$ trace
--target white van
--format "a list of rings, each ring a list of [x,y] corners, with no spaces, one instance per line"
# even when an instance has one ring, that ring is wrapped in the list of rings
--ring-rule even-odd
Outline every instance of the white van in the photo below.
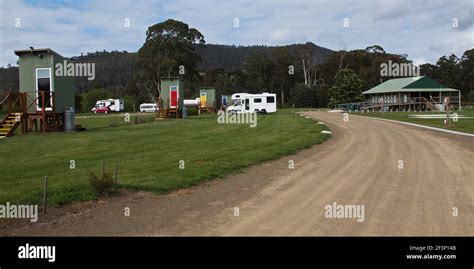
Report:
[[[241,93],[237,93],[232,95],[233,105],[229,106],[226,111],[230,113],[246,113],[250,112],[265,113],[273,113],[277,111],[276,98],[276,94],[270,93],[255,94]]]
[[[157,108],[156,103],[144,103],[140,105],[140,112],[156,112],[157,110]]]

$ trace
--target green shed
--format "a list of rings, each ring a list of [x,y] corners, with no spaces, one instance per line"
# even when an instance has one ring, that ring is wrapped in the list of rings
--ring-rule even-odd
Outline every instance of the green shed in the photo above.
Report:
[[[215,89],[211,87],[201,87],[200,90],[200,96],[199,94],[200,100],[200,110],[203,111],[215,111],[216,103]]]
[[[164,102],[163,103],[163,109],[181,109],[183,105],[184,95],[184,90],[182,84],[178,78],[163,78],[161,81],[161,98]]]
[[[69,130],[74,130],[74,117],[75,97],[74,76],[78,75],[73,71],[77,71],[72,63],[72,72],[63,72],[68,68],[70,69],[69,65],[63,57],[49,48],[39,49],[31,48],[27,50],[17,50],[13,52],[19,57],[19,91],[17,95],[9,93],[2,103],[8,98],[8,113],[4,120],[0,122],[0,138],[5,137],[12,136],[20,125],[23,133],[31,132],[34,127],[38,131],[38,122],[40,131],[47,132]]]
[[[160,97],[158,101],[158,113],[157,118],[172,117],[181,117],[184,100],[184,90],[183,83],[177,78],[163,78],[160,83],[161,87],[161,92]]]
[[[26,93],[27,97],[27,113],[35,113],[42,110],[43,106],[42,102],[45,102],[44,107],[46,111],[51,111],[54,109],[54,113],[64,113],[66,107],[75,107],[75,96],[74,77],[64,75],[58,76],[56,70],[56,66],[66,63],[64,57],[49,48],[43,49],[16,50],[15,54],[19,56],[19,88],[20,93]],[[29,104],[32,102],[36,104],[33,105]]]

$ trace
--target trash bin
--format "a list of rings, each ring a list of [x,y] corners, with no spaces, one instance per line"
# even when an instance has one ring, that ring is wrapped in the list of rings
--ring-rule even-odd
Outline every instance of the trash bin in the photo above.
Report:
[[[67,107],[65,108],[64,119],[64,131],[68,132],[73,131],[75,131],[75,112],[73,107]]]
[[[183,106],[182,111],[182,118],[186,118],[187,116],[187,107],[185,106]]]

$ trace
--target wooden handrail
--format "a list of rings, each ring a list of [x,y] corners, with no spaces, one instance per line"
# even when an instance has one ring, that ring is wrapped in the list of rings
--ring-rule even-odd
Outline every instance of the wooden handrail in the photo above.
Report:
[[[3,100],[0,102],[0,106],[2,106],[5,102],[10,96],[10,95],[11,94],[7,93]]]
[[[41,107],[41,111],[45,111],[46,107],[49,105],[50,105],[52,110],[54,110],[55,102],[54,103],[55,96],[54,92],[48,92],[48,93],[50,96],[47,101],[46,103],[44,99],[46,92],[38,91],[39,95],[34,98],[30,97],[27,93],[26,103],[30,103],[29,104],[26,108],[26,112],[27,111],[34,105],[37,105],[37,101],[41,99],[39,99],[41,96],[42,103]],[[32,100],[31,101],[31,103],[28,102],[28,99]],[[51,99],[53,99],[52,105],[51,103]]]

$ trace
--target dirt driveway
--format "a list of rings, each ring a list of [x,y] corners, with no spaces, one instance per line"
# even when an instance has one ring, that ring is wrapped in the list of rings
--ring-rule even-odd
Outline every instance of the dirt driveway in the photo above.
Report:
[[[158,197],[152,194],[141,192],[127,192],[120,196],[102,201],[71,205],[53,210],[35,224],[0,227],[0,235],[145,235],[149,236],[178,235],[355,235],[474,235],[474,138],[454,135],[351,115],[349,122],[344,122],[341,113],[307,112],[305,114],[327,124],[333,132],[332,138],[322,144],[288,157],[253,167],[229,177],[208,182],[193,188]],[[327,218],[326,205],[342,205],[364,206],[362,222],[349,215],[339,215],[345,218]],[[294,169],[289,169],[289,160],[294,161]],[[130,216],[125,216],[126,207],[130,209]]]

